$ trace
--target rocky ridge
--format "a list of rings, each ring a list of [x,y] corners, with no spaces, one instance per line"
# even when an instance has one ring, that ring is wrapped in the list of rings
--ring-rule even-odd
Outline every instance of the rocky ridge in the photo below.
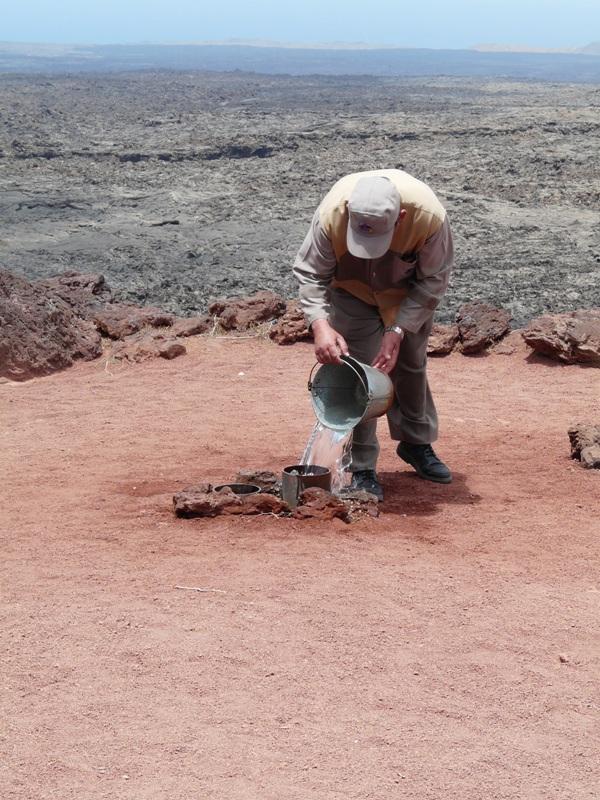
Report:
[[[183,339],[201,334],[226,335],[265,335],[280,346],[311,339],[297,301],[286,301],[273,292],[260,291],[251,296],[224,298],[211,303],[208,314],[182,318],[156,307],[113,302],[112,293],[102,275],[68,272],[36,282],[31,282],[0,269],[0,376],[17,381],[48,374],[72,365],[77,359],[90,360],[105,355],[116,360],[137,362],[156,357],[171,359],[187,353]],[[435,324],[428,346],[429,356],[444,356],[456,350],[468,356],[492,351],[510,355],[522,340],[534,353],[566,363],[600,365],[600,309],[580,310],[563,315],[547,315],[532,321],[525,330],[510,331],[510,313],[487,303],[471,302],[460,307],[453,325]]]

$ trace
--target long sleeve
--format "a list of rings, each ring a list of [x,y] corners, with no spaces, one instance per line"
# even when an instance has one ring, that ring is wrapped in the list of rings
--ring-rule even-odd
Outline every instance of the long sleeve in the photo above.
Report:
[[[454,254],[452,236],[447,217],[440,230],[429,239],[418,254],[417,263],[414,275],[410,283],[408,295],[402,304],[396,318],[396,324],[413,333],[417,332],[432,315],[447,289],[454,260]]]
[[[300,305],[309,327],[315,320],[329,317],[329,287],[335,271],[336,259],[331,242],[327,237],[320,224],[318,209],[314,215],[310,228],[299,250],[294,263],[293,272],[299,284]]]

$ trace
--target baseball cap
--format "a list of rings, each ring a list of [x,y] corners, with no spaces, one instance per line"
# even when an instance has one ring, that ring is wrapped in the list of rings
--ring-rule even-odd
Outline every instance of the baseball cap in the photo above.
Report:
[[[384,255],[390,247],[401,206],[401,197],[393,183],[385,176],[366,176],[359,179],[350,196],[347,204],[349,216],[347,235],[347,244],[349,252],[356,257],[369,259],[378,258]]]

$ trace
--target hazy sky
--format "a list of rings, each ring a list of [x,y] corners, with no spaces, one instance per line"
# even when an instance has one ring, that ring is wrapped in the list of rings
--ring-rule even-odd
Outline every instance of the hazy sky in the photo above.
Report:
[[[6,0],[0,21],[0,41],[86,43],[166,42],[260,38],[292,42],[362,42],[421,47],[463,47],[486,42],[525,44],[541,47],[581,46],[600,39],[600,0],[412,0],[406,4],[399,0],[309,0],[288,6],[285,0],[196,0],[39,0],[10,2]]]

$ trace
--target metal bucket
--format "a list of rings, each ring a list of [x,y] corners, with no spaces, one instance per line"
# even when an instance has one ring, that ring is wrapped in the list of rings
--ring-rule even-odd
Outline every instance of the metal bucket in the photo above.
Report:
[[[224,489],[230,489],[234,494],[241,495],[247,495],[259,493],[261,491],[259,486],[248,484],[232,483],[230,484],[225,484],[214,487],[214,491],[218,492]]]
[[[308,385],[315,415],[320,423],[326,427],[338,431],[349,431],[359,423],[385,414],[392,405],[394,394],[393,384],[388,376],[379,370],[364,364],[350,356],[341,356],[342,364],[322,364],[313,378],[314,366],[310,376]]]
[[[284,501],[292,508],[297,507],[299,495],[306,489],[310,487],[319,487],[331,492],[331,473],[329,469],[324,467],[312,465],[293,465],[284,468],[282,475],[282,481],[281,494]]]

